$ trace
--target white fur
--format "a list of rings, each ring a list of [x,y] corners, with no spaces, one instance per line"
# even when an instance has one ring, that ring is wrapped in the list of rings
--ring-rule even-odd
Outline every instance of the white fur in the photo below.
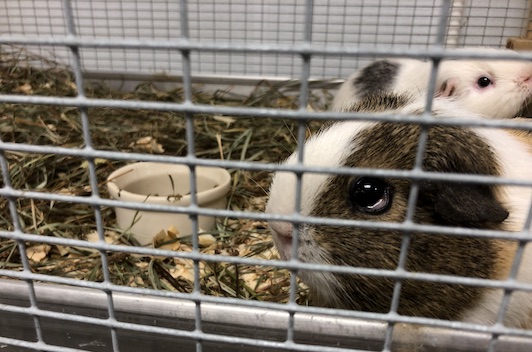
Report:
[[[311,288],[316,287],[328,287],[328,290],[318,290],[314,292],[315,298],[318,304],[329,303],[327,304],[334,303],[338,305],[342,304],[339,300],[341,296],[336,294],[342,290],[341,285],[335,276],[329,272],[311,271],[299,271],[299,275],[306,284]],[[309,263],[327,263],[329,254],[320,246],[314,240],[315,236],[310,228],[303,227],[300,233],[300,241],[301,243],[298,255],[302,261]]]
[[[512,118],[516,116],[526,102],[532,95],[532,63],[520,61],[473,61],[447,60],[442,63],[436,84],[438,88],[449,82],[456,86],[451,96],[461,103],[464,108],[487,117],[496,118]],[[486,88],[479,88],[476,83],[480,77],[488,77],[494,83]]]
[[[460,103],[463,107],[472,112],[491,118],[512,118],[516,116],[526,102],[532,98],[532,62],[526,61],[480,60],[467,60],[449,59],[443,61],[439,67],[436,84],[436,95],[441,94],[444,83],[449,82],[453,84],[452,98]],[[405,94],[415,97],[420,93],[427,94],[432,65],[431,61],[425,61],[409,59],[388,59],[400,65],[398,75],[392,83],[390,93]],[[340,87],[334,98],[331,109],[338,112],[346,111],[358,101],[360,97],[353,83],[356,78],[360,75],[362,70],[358,70]],[[474,48],[453,49],[457,51],[471,50],[489,53],[499,53],[510,50],[482,47]],[[485,75],[495,83],[486,89],[479,89],[476,85],[477,80]]]

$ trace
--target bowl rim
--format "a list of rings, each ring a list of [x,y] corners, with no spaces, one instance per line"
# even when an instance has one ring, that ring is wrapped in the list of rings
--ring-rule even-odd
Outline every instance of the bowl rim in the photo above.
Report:
[[[115,181],[118,178],[135,169],[141,170],[147,168],[161,167],[167,169],[178,169],[177,171],[186,173],[188,178],[190,174],[190,167],[185,164],[164,163],[156,162],[136,162],[124,166],[112,172],[106,179],[107,187],[110,197],[116,200],[127,201],[141,203],[162,204],[191,205],[191,195],[185,195],[178,199],[167,196],[150,196],[121,189]],[[208,173],[212,177],[213,174],[218,175],[220,182],[216,187],[196,193],[196,200],[198,205],[209,203],[215,200],[226,196],[230,187],[231,177],[229,173],[226,169],[220,167],[200,166],[195,166],[196,175]]]

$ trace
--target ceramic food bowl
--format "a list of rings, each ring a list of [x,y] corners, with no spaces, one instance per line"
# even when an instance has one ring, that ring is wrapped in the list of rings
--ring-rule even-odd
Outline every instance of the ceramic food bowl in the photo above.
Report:
[[[188,166],[183,165],[148,162],[129,164],[113,172],[108,178],[107,186],[110,195],[113,199],[141,203],[166,205],[187,206],[191,204],[190,187],[190,170]],[[148,211],[122,208],[115,208],[118,227],[124,230],[128,229],[142,246],[151,243],[154,236],[161,231],[173,227],[178,230],[178,237],[192,234],[192,224],[187,214]],[[199,207],[223,209],[227,206],[227,195],[229,191],[231,178],[226,169],[214,167],[196,167],[197,202]],[[198,226],[204,230],[211,230],[215,225],[215,217],[198,216]]]

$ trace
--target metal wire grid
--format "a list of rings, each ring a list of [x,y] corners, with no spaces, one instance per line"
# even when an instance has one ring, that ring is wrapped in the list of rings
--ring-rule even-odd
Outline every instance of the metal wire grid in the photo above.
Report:
[[[435,44],[438,27],[437,22],[440,17],[438,12],[442,5],[442,1],[435,1],[429,2],[416,0],[412,1],[394,1],[382,0],[370,2],[344,3],[343,7],[335,0],[315,5],[315,13],[325,13],[325,16],[316,16],[313,22],[313,43],[327,47],[334,46],[358,46],[366,48],[382,47],[387,48],[414,48],[423,49]],[[345,77],[348,72],[355,68],[368,63],[369,58],[322,57],[318,55],[312,58],[311,76],[320,76],[320,72],[330,72],[332,68],[338,67],[340,76]]]
[[[81,350],[48,344],[42,333],[41,319],[47,317],[69,322],[80,322],[105,326],[109,328],[114,351],[121,351],[117,331],[127,330],[185,337],[196,340],[196,351],[203,351],[203,342],[218,341],[231,344],[298,351],[345,351],[349,349],[301,344],[294,341],[294,328],[295,314],[304,313],[367,319],[389,323],[383,350],[390,351],[393,330],[396,323],[416,323],[459,330],[488,333],[493,337],[488,351],[494,351],[498,337],[506,335],[532,338],[532,331],[503,327],[501,320],[511,292],[518,290],[532,291],[532,285],[515,281],[511,278],[506,281],[499,281],[405,272],[404,266],[410,233],[422,232],[455,235],[481,236],[491,238],[505,238],[505,232],[482,230],[463,230],[444,227],[415,224],[408,220],[402,224],[310,218],[299,215],[285,216],[205,209],[200,209],[194,199],[190,207],[173,207],[131,203],[102,199],[96,192],[90,197],[67,196],[15,189],[11,186],[8,163],[3,153],[11,151],[58,154],[84,158],[88,161],[92,190],[98,192],[94,161],[98,157],[110,159],[152,161],[186,164],[192,169],[191,182],[194,188],[194,171],[196,166],[219,166],[230,168],[261,170],[288,170],[296,173],[300,181],[303,172],[313,172],[389,176],[412,179],[413,183],[407,217],[411,220],[417,193],[416,182],[422,179],[471,181],[481,183],[502,183],[532,187],[532,181],[508,180],[485,176],[443,175],[421,171],[420,164],[428,125],[436,124],[433,120],[407,116],[400,121],[416,121],[425,127],[419,145],[416,167],[412,170],[399,172],[383,170],[355,169],[305,168],[301,164],[291,167],[257,163],[198,159],[194,152],[192,121],[195,113],[266,116],[280,118],[292,118],[300,120],[298,140],[303,146],[305,119],[345,119],[353,116],[330,113],[311,113],[306,111],[308,80],[311,68],[310,59],[316,55],[372,56],[378,51],[383,54],[419,57],[429,54],[437,60],[446,54],[437,48],[429,51],[419,50],[399,51],[392,49],[336,48],[330,49],[314,45],[312,36],[314,3],[310,0],[305,2],[305,40],[297,45],[248,45],[203,44],[190,41],[185,0],[180,1],[180,32],[183,39],[174,43],[154,41],[102,39],[87,40],[78,37],[70,0],[63,2],[64,19],[68,29],[67,36],[51,38],[3,37],[1,42],[25,45],[67,45],[71,53],[77,86],[84,87],[80,54],[84,48],[127,49],[145,48],[177,50],[182,55],[185,101],[181,104],[86,99],[82,88],[76,98],[32,97],[9,95],[0,96],[0,102],[76,106],[81,112],[85,145],[84,149],[74,149],[0,142],[0,163],[4,185],[0,190],[0,195],[8,200],[15,231],[0,230],[0,237],[17,240],[24,268],[21,273],[2,269],[0,275],[26,281],[28,289],[29,307],[19,307],[0,303],[0,311],[26,314],[34,318],[36,341],[25,341],[0,336],[0,343],[36,350],[57,351],[77,351]],[[285,262],[232,257],[223,257],[223,261],[239,264],[270,265],[289,268],[294,274],[303,269],[390,277],[398,280],[390,312],[385,314],[297,306],[294,301],[295,293],[295,275],[292,275],[292,286],[289,303],[285,305],[207,296],[199,292],[199,261],[220,261],[220,256],[199,254],[196,230],[194,234],[193,252],[189,254],[169,251],[105,244],[100,209],[101,205],[129,208],[187,213],[194,220],[200,215],[230,216],[268,220],[286,220],[298,223],[326,224],[400,230],[405,233],[400,263],[398,270],[382,270],[362,268],[338,267],[299,262],[295,259]],[[191,53],[220,50],[231,54],[243,52],[279,53],[299,56],[302,61],[300,111],[201,106],[191,104]],[[192,259],[195,264],[195,290],[190,294],[150,290],[114,285],[106,274],[103,282],[86,282],[32,273],[25,251],[25,241],[93,248],[100,252],[103,268],[107,265],[107,252],[124,252],[140,254],[151,254]],[[92,147],[86,110],[95,106],[99,107],[179,111],[186,113],[188,152],[186,157],[174,157],[101,151]],[[498,323],[490,327],[424,318],[400,316],[396,312],[401,283],[403,279],[424,280],[504,289],[507,294],[501,308]],[[88,204],[94,207],[100,241],[95,243],[69,239],[37,236],[23,232],[18,220],[16,202],[18,198],[39,199]],[[272,309],[290,313],[284,342],[219,335],[203,332],[201,314],[203,303],[230,304],[246,307]],[[181,298],[195,303],[195,327],[193,332],[129,323],[116,319],[113,296],[117,293],[147,294],[159,297]],[[34,280],[102,290],[106,294],[107,317],[102,319],[50,311],[39,307]],[[511,121],[464,121],[447,121],[452,125],[527,128],[529,126]],[[521,242],[512,271],[514,275],[524,246],[530,238],[531,208],[525,230],[512,236]],[[442,45],[450,6],[449,0],[442,5],[437,42]],[[399,121],[397,117],[380,116],[381,121]],[[296,204],[299,204],[301,190],[299,181],[296,194]],[[531,55],[522,54],[513,57],[532,60]],[[358,114],[357,118],[369,118],[369,114]],[[462,58],[476,55],[463,52]],[[294,239],[294,252],[297,246],[297,235]]]
[[[73,282],[69,279],[48,277],[43,275],[38,275],[25,272],[21,273],[14,273],[4,270],[0,274],[15,278],[30,279],[68,284],[83,287],[91,287],[114,292],[130,292],[139,293],[134,288],[130,288],[112,285],[105,283]],[[135,253],[153,253],[153,251],[145,248],[132,248],[100,244],[88,244],[81,241],[75,241],[53,238],[44,238],[42,242],[53,244],[74,245],[95,248],[100,250],[125,251]],[[484,280],[473,280],[449,277],[444,278],[429,274],[416,277],[420,279],[436,279],[440,281],[483,285],[487,284],[491,287],[505,287],[513,289],[520,289],[531,290],[530,285],[515,284],[507,285],[507,283],[491,282]],[[401,278],[414,278],[415,275],[399,274],[395,272],[383,273],[376,270],[348,270],[353,268],[325,268],[318,265],[303,266],[295,264],[289,266],[295,269],[303,267],[324,270],[331,270],[345,272],[355,272],[363,274],[385,275],[390,273],[392,277]],[[384,320],[391,319],[391,321],[415,321],[425,323],[434,323],[429,319],[408,319],[384,315],[376,315],[353,312],[334,311],[329,311],[328,314],[338,314],[346,316],[351,316]],[[94,199],[76,199],[77,197],[65,197],[57,195],[44,195],[29,191],[28,197],[43,198],[52,200],[83,201],[96,206],[115,203],[110,201]],[[204,297],[193,295],[187,295],[162,292],[147,292],[159,296],[193,299],[204,302],[229,303],[236,303],[230,299],[220,299],[212,297]],[[87,321],[95,323],[101,322],[96,320],[87,320],[77,317],[67,317],[40,310],[13,309],[9,307],[1,306],[2,310],[11,311],[21,311],[35,314],[39,316],[48,316],[75,321]],[[440,326],[445,326],[457,328],[468,328],[474,331],[492,331],[491,329],[480,328],[465,324],[456,325],[445,322],[438,322]],[[160,330],[115,323],[114,326],[142,331],[157,331],[161,333],[168,333],[168,330]],[[23,240],[35,240],[35,236],[15,233],[1,233],[5,237]],[[279,308],[284,310],[288,307],[279,307],[257,302],[237,302],[241,305],[269,308]],[[508,333],[516,333],[520,335],[529,336],[527,332],[512,331],[512,329],[495,329],[494,331],[501,334]],[[205,260],[220,260],[211,256],[205,256],[194,253],[189,258]],[[321,309],[306,307],[297,307],[296,311],[322,313]],[[492,236],[504,236],[504,234],[493,232],[478,232],[472,231],[472,234]],[[2,190],[2,194],[17,197],[21,196],[22,192]],[[157,251],[158,254],[173,256],[181,256],[183,255],[165,251]],[[238,216],[249,217],[251,214],[226,212],[224,213]],[[230,258],[236,263],[249,263],[249,261],[239,258]],[[516,238],[525,240],[530,236],[524,233]],[[203,339],[209,341],[216,337],[199,335]],[[264,214],[253,214],[253,217],[265,219]],[[377,224],[385,228],[394,224]],[[316,219],[309,219],[309,222],[324,222]],[[448,233],[459,234],[460,232],[451,231],[447,228]],[[214,211],[209,212],[205,210],[198,213],[218,213]],[[264,264],[264,261],[250,261],[254,263]],[[298,350],[309,350],[308,346],[302,347]],[[196,213],[186,207],[185,212]],[[266,344],[265,346],[277,346],[277,344]],[[367,226],[375,226],[372,224],[361,224]],[[132,207],[131,203],[124,206]],[[414,226],[413,230],[420,230]],[[332,220],[328,223],[337,223]],[[279,262],[275,265],[284,265]],[[430,228],[433,232],[438,230]],[[6,149],[11,149],[9,144]],[[4,339],[3,342],[11,342]],[[236,339],[237,343],[242,341]],[[257,167],[262,168],[261,166],[253,165]]]
[[[523,31],[527,26],[528,19],[526,16],[530,5],[530,1],[522,2],[511,0],[506,4],[493,0],[486,1],[472,0],[470,6],[464,7],[466,25],[464,25],[460,44],[465,45],[476,45],[477,39],[482,38],[482,44],[488,46],[503,44],[507,37],[516,35],[509,35],[510,32],[525,34]],[[477,7],[481,4],[488,5],[485,7]],[[504,29],[498,33],[497,32],[500,28]]]
[[[312,44],[328,47],[347,47],[354,46],[368,48],[424,49],[436,43],[437,21],[442,1],[417,0],[348,2],[344,0],[320,0],[315,3]],[[217,43],[295,45],[304,39],[305,0],[250,1],[200,1],[189,1],[189,24],[191,40],[202,43]],[[155,41],[180,41],[180,10],[177,2],[125,0],[103,1],[76,1],[71,2],[79,38],[96,39],[117,39]],[[466,1],[454,0],[452,5],[456,10],[453,14],[460,40],[449,45],[504,45],[506,38],[521,35],[527,16],[529,0],[484,1],[472,0]],[[262,52],[233,52],[206,51],[192,53],[192,76],[204,75],[270,76],[296,78],[300,76],[301,66],[297,54]],[[81,61],[84,71],[104,71],[118,73],[131,73],[181,75],[182,61],[179,53],[170,50],[142,47],[134,48],[81,48]],[[61,37],[67,33],[60,0],[7,0],[0,4],[4,14],[0,13],[0,32],[41,37]],[[315,55],[311,64],[311,76],[317,78],[329,78],[346,77],[352,70],[367,62],[369,58],[325,57]],[[46,56],[54,56],[68,63],[72,61],[65,47],[32,46],[28,48]]]
[[[304,25],[304,1],[270,1],[266,2],[210,1],[192,2],[190,8],[191,30],[191,39],[199,41],[222,41],[232,43],[273,43],[290,45],[303,39],[302,32]],[[200,70],[233,74],[252,74],[262,76],[270,74],[276,70],[282,75],[298,75],[295,71],[295,56],[259,55],[251,53],[244,55],[229,53],[220,53],[199,54],[194,62],[202,66]]]

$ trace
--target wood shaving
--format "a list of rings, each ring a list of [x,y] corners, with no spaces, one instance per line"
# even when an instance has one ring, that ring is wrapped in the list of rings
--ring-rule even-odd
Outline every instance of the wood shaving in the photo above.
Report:
[[[26,249],[26,254],[29,260],[33,261],[34,262],[40,262],[47,257],[47,256],[51,249],[51,245],[49,245],[43,244],[30,247]]]

